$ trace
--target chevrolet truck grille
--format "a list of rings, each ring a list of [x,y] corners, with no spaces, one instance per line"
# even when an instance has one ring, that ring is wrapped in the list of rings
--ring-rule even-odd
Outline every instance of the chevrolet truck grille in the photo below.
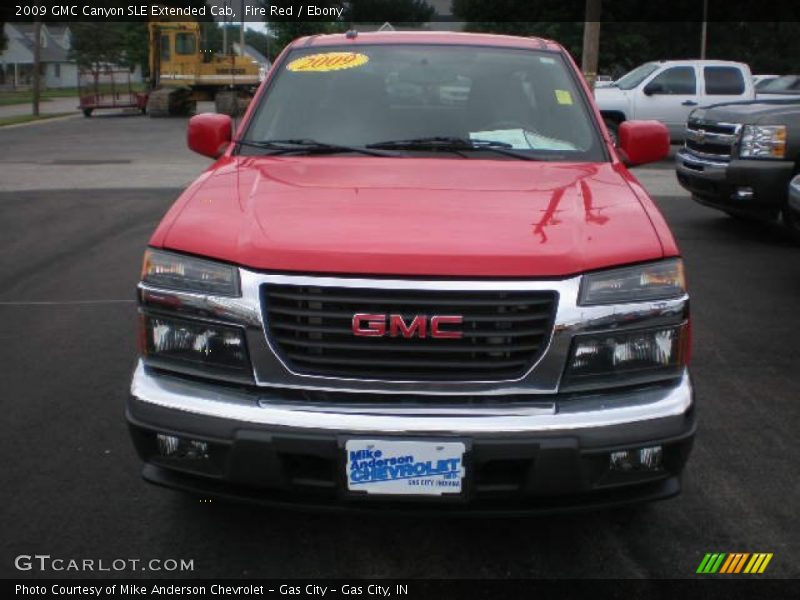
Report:
[[[268,338],[274,350],[289,368],[298,373],[345,378],[387,380],[457,380],[480,381],[516,379],[523,376],[541,355],[550,340],[557,303],[557,293],[549,291],[482,291],[478,292],[321,287],[265,284],[262,288],[262,301]],[[400,315],[407,324],[417,317],[426,318],[436,315],[459,315],[464,319],[459,325],[447,325],[448,330],[462,333],[458,338],[438,338],[430,336],[430,325],[425,338],[418,334],[391,336],[387,326],[385,335],[361,336],[354,334],[352,322],[356,314]]]
[[[733,147],[738,141],[741,126],[736,124],[704,122],[690,119],[687,125],[685,140],[685,147],[693,155],[699,158],[708,159],[723,162],[729,161],[733,153]]]

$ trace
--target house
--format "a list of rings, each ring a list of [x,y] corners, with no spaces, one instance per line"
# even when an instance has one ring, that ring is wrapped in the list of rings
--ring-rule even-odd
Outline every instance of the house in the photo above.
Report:
[[[68,57],[71,40],[71,33],[68,25],[50,24],[42,23],[40,36],[41,50],[40,56],[41,68],[41,80],[44,88],[61,88],[77,86],[78,67],[76,63]],[[30,86],[32,82],[34,46],[34,25],[30,23],[4,23],[4,32],[7,39],[7,48],[0,56],[0,88],[11,89]]]

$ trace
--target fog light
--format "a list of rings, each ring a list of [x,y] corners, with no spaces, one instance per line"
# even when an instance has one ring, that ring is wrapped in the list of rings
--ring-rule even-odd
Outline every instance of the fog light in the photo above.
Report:
[[[634,449],[614,452],[610,453],[609,469],[617,471],[654,471],[658,470],[662,467],[663,451],[662,445],[638,449]]]
[[[209,458],[208,449],[208,443],[200,441],[183,439],[176,436],[161,434],[157,434],[157,442],[159,453],[163,457],[193,460],[201,460]]]
[[[738,187],[733,195],[734,199],[739,200],[749,200],[753,199],[754,195],[754,190],[750,187]]]

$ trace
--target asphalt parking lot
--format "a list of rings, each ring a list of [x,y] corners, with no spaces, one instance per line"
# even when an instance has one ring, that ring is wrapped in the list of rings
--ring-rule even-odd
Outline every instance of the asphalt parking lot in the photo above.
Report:
[[[765,577],[798,577],[800,549],[797,500],[800,495],[800,385],[797,334],[800,329],[800,252],[776,226],[741,222],[696,204],[676,185],[669,161],[637,171],[671,224],[686,259],[692,295],[694,352],[692,358],[701,426],[679,498],[639,508],[569,516],[505,520],[426,519],[321,515],[274,511],[259,507],[202,502],[144,484],[123,417],[123,406],[136,356],[134,292],[142,253],[151,232],[180,190],[209,163],[185,149],[185,121],[102,115],[0,130],[0,359],[3,418],[0,438],[2,522],[0,577],[30,576],[13,568],[14,557],[25,553],[67,558],[193,558],[195,577],[605,577],[692,577],[705,552],[770,552],[775,554]]]

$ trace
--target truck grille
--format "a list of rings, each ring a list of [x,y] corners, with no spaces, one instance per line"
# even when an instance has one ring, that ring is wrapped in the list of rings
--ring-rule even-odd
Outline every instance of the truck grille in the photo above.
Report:
[[[733,154],[733,147],[737,143],[741,126],[736,124],[706,122],[690,119],[687,125],[685,140],[685,148],[692,154],[700,158],[728,162]]]
[[[361,379],[417,380],[503,380],[521,377],[542,353],[550,338],[557,302],[557,293],[549,291],[484,291],[480,292],[329,287],[268,284],[262,287],[265,322],[271,344],[280,357],[293,371],[304,374]],[[353,316],[358,313],[381,315],[401,315],[407,324],[417,315],[460,315],[464,319],[460,325],[448,325],[446,329],[462,331],[463,338],[451,339],[394,336],[362,337],[354,335],[352,328]]]

